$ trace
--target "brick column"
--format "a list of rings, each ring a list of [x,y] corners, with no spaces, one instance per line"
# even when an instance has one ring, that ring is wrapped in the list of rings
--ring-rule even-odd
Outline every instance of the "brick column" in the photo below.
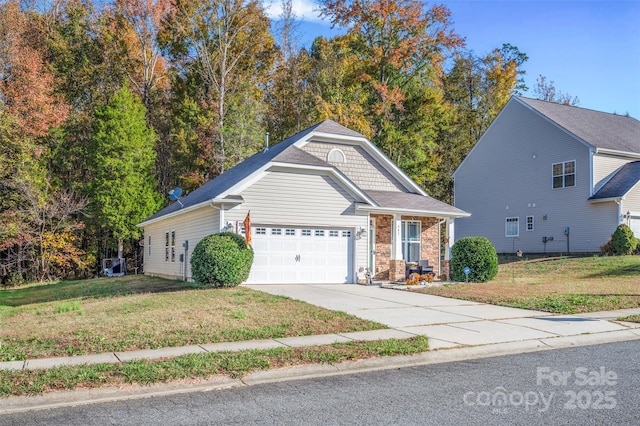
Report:
[[[401,259],[402,260],[393,260],[393,259],[389,261],[389,281],[405,281],[405,261]]]

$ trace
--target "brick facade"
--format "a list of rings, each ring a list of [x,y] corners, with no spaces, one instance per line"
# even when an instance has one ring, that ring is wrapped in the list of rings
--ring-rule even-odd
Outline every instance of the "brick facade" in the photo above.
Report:
[[[376,257],[374,279],[396,281],[404,278],[404,261],[395,262],[391,262],[391,258],[392,242],[391,238],[392,232],[393,216],[389,215],[372,215],[370,216],[376,220],[376,242],[375,247]],[[402,220],[413,220],[421,222],[421,259],[428,259],[430,266],[433,266],[436,276],[441,275],[438,269],[439,261],[439,238],[438,219],[431,217],[402,216]]]

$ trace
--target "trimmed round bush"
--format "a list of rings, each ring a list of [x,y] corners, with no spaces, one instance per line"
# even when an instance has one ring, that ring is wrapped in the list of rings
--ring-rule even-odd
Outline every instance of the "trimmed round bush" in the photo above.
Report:
[[[452,280],[465,282],[466,278],[464,271],[464,267],[469,267],[471,271],[468,278],[470,282],[486,282],[494,278],[498,271],[498,259],[496,250],[492,243],[484,237],[473,236],[460,239],[452,247],[451,272]]]
[[[612,237],[611,243],[611,247],[614,254],[619,255],[629,255],[633,253],[637,245],[637,241],[632,230],[625,224],[620,224],[616,229]]]
[[[201,286],[210,287],[230,287],[237,286],[248,278],[253,259],[253,250],[247,246],[245,239],[240,235],[228,232],[223,232],[205,237],[195,246],[191,258],[191,268],[194,281]]]

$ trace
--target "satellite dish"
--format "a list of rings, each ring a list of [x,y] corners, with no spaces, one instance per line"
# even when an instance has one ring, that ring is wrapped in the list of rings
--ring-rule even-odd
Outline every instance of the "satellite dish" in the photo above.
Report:
[[[182,194],[182,189],[178,187],[169,191],[168,193],[170,200],[174,201],[178,201],[181,207],[185,207],[184,206],[180,200],[181,199],[179,199]]]
[[[173,201],[177,201],[182,194],[182,189],[178,187],[171,190],[170,190],[168,194],[170,199]]]

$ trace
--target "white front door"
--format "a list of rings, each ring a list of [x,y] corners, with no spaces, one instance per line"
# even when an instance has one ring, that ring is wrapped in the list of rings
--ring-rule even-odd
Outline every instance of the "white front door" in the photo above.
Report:
[[[352,241],[352,233],[349,229],[301,227],[280,227],[255,225],[252,229],[252,246],[254,250],[254,259],[248,283],[346,283],[353,282],[352,275],[353,268]]]

